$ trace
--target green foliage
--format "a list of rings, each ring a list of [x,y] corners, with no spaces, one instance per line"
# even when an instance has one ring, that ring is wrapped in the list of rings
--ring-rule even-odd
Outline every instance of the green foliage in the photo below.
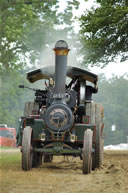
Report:
[[[128,99],[128,79],[126,79],[123,77],[117,78],[119,77],[113,77],[109,80],[102,76],[99,85],[99,92],[96,97],[95,95],[95,100],[103,104],[104,108],[105,118],[105,144],[116,144],[125,142],[126,144],[126,137],[128,134]],[[114,125],[116,126],[116,130],[114,131],[113,132],[111,128],[113,124]]]
[[[97,8],[95,9],[93,8],[89,11],[82,15],[80,19],[81,25],[80,38],[81,36],[81,42],[83,45],[83,52],[85,64],[90,64],[93,66],[95,65],[103,67],[109,63],[110,62],[116,61],[117,57],[120,56],[122,62],[128,59],[128,1],[126,0],[114,1],[116,0],[96,0],[99,4]]]
[[[35,1],[31,4],[27,4],[22,1],[10,1],[0,0],[0,27],[1,25],[0,34],[0,66],[2,69],[13,68],[13,69],[20,68],[24,67],[26,60],[26,58],[31,57],[33,54],[35,57],[42,47],[44,47],[46,42],[45,39],[46,30],[49,31],[53,28],[54,23],[56,23],[56,13],[55,11],[51,11],[51,9],[57,2],[57,0],[55,1],[47,1],[43,2]],[[40,36],[37,35],[40,34]]]
[[[24,103],[28,98],[28,97],[32,98],[31,97],[29,93],[30,92],[26,92],[24,96],[23,90],[19,89],[18,86],[20,84],[27,84],[27,82],[25,79],[25,77],[18,72],[14,70],[7,70],[0,73],[1,80],[0,87],[0,123],[3,123],[8,125],[8,126],[17,128],[18,122],[20,116],[23,115],[23,107]]]
[[[72,16],[72,12],[73,6],[77,8],[79,4],[77,0],[73,1],[67,1],[67,7],[62,14],[58,10],[58,4],[59,0],[50,0],[52,1],[47,0],[45,1],[31,0],[25,1],[27,0],[0,0],[0,59],[0,69],[3,70],[8,68],[11,69],[20,69],[25,68],[29,61],[32,67],[38,64],[38,60],[41,52],[46,46],[46,44],[51,44],[55,42],[56,36],[56,32],[62,39],[68,35],[69,31],[72,33],[71,20]],[[58,29],[59,25],[63,25],[63,29],[59,28]],[[64,37],[61,36],[64,34]]]

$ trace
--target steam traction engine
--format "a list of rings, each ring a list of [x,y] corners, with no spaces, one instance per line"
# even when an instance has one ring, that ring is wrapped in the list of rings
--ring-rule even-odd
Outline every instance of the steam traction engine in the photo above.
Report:
[[[98,77],[94,74],[79,68],[68,66],[67,68],[67,56],[69,51],[67,43],[60,39],[55,45],[54,52],[55,50],[55,70],[53,66],[46,67],[27,73],[27,79],[32,83],[41,79],[46,79],[48,83],[44,90],[34,89],[35,93],[35,98],[34,102],[26,102],[24,110],[24,115],[21,119],[19,130],[17,136],[17,145],[21,145],[22,161],[22,169],[26,171],[30,170],[33,167],[38,167],[42,162],[51,162],[54,156],[65,155],[77,157],[78,155],[82,161],[83,159],[83,173],[86,174],[90,173],[92,169],[98,168],[101,166],[103,159],[103,125],[102,121],[103,115],[103,107],[99,104],[94,103],[92,100],[92,94],[98,91],[97,85]],[[66,76],[70,78],[70,82],[66,83]],[[20,85],[19,88],[24,88],[24,85]],[[89,81],[92,84],[88,84]]]

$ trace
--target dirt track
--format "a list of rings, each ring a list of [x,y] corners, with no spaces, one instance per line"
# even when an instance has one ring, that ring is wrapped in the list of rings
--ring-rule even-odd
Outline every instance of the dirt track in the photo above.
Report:
[[[20,159],[20,155],[17,161],[16,159],[13,164],[5,164],[1,165],[1,188],[0,193],[128,193],[128,151],[106,151],[105,153],[104,166],[99,170],[94,171],[89,175],[82,175],[82,162],[78,158],[73,159],[72,162],[65,161],[63,157],[55,157],[52,163],[43,164],[40,168],[33,169],[29,172],[24,172],[21,170]],[[2,152],[1,154],[3,157],[5,153]]]

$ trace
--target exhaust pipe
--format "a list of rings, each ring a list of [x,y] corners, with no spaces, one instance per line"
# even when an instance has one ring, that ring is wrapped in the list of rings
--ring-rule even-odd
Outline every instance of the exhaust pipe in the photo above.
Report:
[[[64,40],[60,40],[56,42],[55,47],[53,50],[55,51],[55,83],[54,92],[55,94],[59,94],[64,95],[65,93],[65,84],[66,80],[67,64],[67,56],[69,51],[67,42],[64,41]]]

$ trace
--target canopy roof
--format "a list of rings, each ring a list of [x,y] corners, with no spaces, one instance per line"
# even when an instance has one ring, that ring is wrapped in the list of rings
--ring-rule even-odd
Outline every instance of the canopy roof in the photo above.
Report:
[[[67,76],[73,79],[74,78],[75,78],[79,77],[80,79],[89,81],[96,85],[98,80],[98,76],[94,74],[83,69],[77,68],[78,67],[67,66]],[[47,66],[49,67],[44,67],[27,73],[27,79],[32,83],[38,80],[43,79],[48,79],[53,78],[54,80],[55,71],[55,67],[53,66]]]

